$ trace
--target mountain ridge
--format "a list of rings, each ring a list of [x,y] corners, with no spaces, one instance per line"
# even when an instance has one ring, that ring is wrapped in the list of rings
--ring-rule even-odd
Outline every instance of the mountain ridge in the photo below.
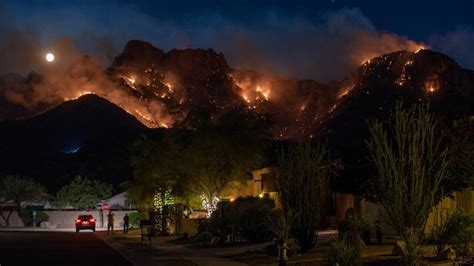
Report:
[[[223,55],[211,50],[173,50],[167,53],[146,43],[135,41],[129,44],[109,68],[102,73],[91,72],[89,68],[66,70],[75,82],[100,76],[99,85],[110,86],[107,90],[85,90],[78,93],[70,93],[62,100],[56,93],[51,106],[29,118],[0,122],[0,174],[16,174],[34,177],[54,191],[77,174],[117,185],[133,176],[129,160],[131,146],[138,135],[161,134],[153,119],[162,119],[174,115],[173,120],[188,115],[198,108],[209,108],[214,112],[220,112],[240,104],[259,113],[271,113],[278,121],[272,132],[275,140],[309,138],[326,141],[333,157],[343,159],[353,165],[359,164],[358,158],[364,158],[364,142],[367,137],[367,121],[374,119],[387,119],[394,104],[400,100],[410,103],[429,103],[433,110],[451,119],[474,114],[474,71],[462,69],[455,61],[444,55],[426,49],[415,52],[401,51],[379,56],[363,62],[361,66],[344,80],[325,84],[312,80],[300,80],[247,70],[232,69],[226,62]],[[31,90],[49,78],[32,72],[26,79],[11,74],[8,80],[17,86],[20,99],[29,99]],[[0,94],[4,96],[7,89],[0,80]],[[90,58],[83,58],[84,65],[90,63]],[[192,61],[191,66],[186,66],[186,61]],[[25,108],[24,113],[35,111]],[[7,98],[0,96],[0,103]],[[15,113],[7,107],[3,109]]]
[[[223,54],[210,49],[175,49],[165,52],[145,41],[133,40],[128,42],[106,71],[106,78],[115,87],[92,92],[111,101],[133,115],[148,127],[168,127],[197,108],[210,108],[217,111],[238,105],[244,105],[261,113],[270,113],[275,117],[276,125],[272,132],[274,137],[279,139],[309,137],[319,130],[320,125],[342,109],[337,107],[341,102],[346,101],[352,92],[364,87],[386,87],[402,81],[401,91],[410,84],[419,89],[424,86],[423,81],[432,80],[436,85],[438,72],[443,72],[445,67],[449,68],[452,76],[464,77],[464,80],[449,79],[458,82],[451,87],[467,91],[467,97],[472,97],[471,89],[474,70],[464,70],[451,59],[442,54],[425,50],[414,52],[400,51],[372,58],[361,64],[361,66],[343,80],[323,83],[309,79],[303,80],[285,78],[270,74],[232,68],[228,64]],[[28,78],[28,86],[43,81],[35,73]],[[382,58],[391,58],[394,63],[388,66]],[[411,78],[412,73],[418,83],[403,79]],[[369,74],[374,67],[379,73]],[[115,91],[120,92],[121,96],[113,96]],[[375,64],[390,68],[385,70]],[[409,60],[413,64],[404,66]],[[84,76],[73,77],[79,80]],[[26,88],[24,94],[29,94]],[[58,104],[56,99],[53,104]]]
[[[77,174],[87,178],[93,178],[117,185],[131,178],[131,171],[129,161],[129,149],[139,135],[146,133],[148,129],[133,116],[107,100],[96,95],[89,94],[63,103],[39,115],[27,119],[6,121],[0,123],[0,173],[4,175],[12,174],[33,177],[52,190],[56,190]]]

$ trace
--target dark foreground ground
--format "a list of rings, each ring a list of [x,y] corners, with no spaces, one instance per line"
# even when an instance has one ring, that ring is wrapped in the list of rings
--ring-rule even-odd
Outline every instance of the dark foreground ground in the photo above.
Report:
[[[99,265],[128,266],[132,265],[119,254],[108,246],[99,238],[95,234],[87,232],[75,233],[43,232],[0,232],[0,266],[21,265],[79,265],[83,266],[90,265]]]

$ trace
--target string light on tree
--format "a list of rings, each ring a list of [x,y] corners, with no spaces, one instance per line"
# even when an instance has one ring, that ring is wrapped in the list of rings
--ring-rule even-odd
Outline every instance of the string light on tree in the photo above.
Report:
[[[168,226],[171,218],[171,214],[175,203],[171,187],[167,184],[163,184],[155,186],[155,193],[153,199],[153,205],[154,211],[156,215],[155,220],[156,227],[160,233],[164,235],[168,233]]]

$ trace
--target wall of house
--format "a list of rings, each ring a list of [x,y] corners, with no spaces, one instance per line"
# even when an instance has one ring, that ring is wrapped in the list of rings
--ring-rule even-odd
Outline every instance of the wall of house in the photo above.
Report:
[[[438,204],[433,211],[429,214],[427,224],[426,222],[425,232],[428,233],[432,230],[433,226],[438,225],[444,220],[451,215],[454,210],[455,210],[457,205],[457,201],[456,196],[452,197],[454,198],[446,197],[439,203]]]
[[[467,212],[471,214],[474,213],[474,190],[472,189],[467,189],[464,191],[456,193],[457,201],[457,206]]]
[[[334,223],[336,223],[344,219],[346,211],[350,208],[354,208],[354,198],[352,194],[338,193],[336,193],[336,206],[335,219]]]
[[[18,214],[18,212],[14,211],[11,215],[9,219],[10,226],[13,227],[23,227],[24,225],[22,220]],[[0,227],[5,227],[6,225],[6,224],[3,219],[4,218],[0,218]],[[4,216],[6,217],[8,214],[8,212],[3,212]]]
[[[239,197],[254,196],[253,189],[253,180],[249,180],[245,182],[229,182],[224,189],[221,195],[222,199],[224,200],[228,200],[235,199]]]
[[[434,225],[438,225],[441,221],[453,213],[456,208],[459,208],[471,214],[474,213],[474,191],[471,189],[467,189],[467,190],[460,192],[455,193],[452,197],[446,197],[436,206],[434,211],[429,214],[425,230],[426,234],[430,232]],[[377,220],[382,220],[382,217],[380,215],[380,206],[376,204],[369,202],[365,201],[361,201],[361,209],[364,214],[368,216],[370,222],[373,223]],[[343,208],[338,207],[338,211],[342,212]],[[350,201],[346,198],[346,201],[349,205]],[[385,226],[387,231],[390,229]],[[342,203],[338,201],[339,205]]]

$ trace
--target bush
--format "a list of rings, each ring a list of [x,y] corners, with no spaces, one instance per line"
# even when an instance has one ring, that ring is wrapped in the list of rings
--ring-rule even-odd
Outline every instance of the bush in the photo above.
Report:
[[[201,242],[207,241],[211,241],[213,237],[214,236],[210,233],[206,231],[199,233],[195,236],[195,240],[198,241],[203,241]]]
[[[450,218],[449,221],[451,223],[450,227],[452,227],[451,237],[449,238],[449,242],[455,250],[457,254],[462,255],[471,255],[471,244],[474,240],[474,217],[465,213],[461,210],[456,210]]]
[[[338,229],[339,239],[344,240],[353,244],[356,251],[360,254],[365,242],[367,245],[370,241],[370,239],[366,239],[365,238],[363,242],[361,238],[365,233],[369,231],[370,227],[367,219],[364,215],[352,208],[351,208],[346,211],[345,216],[345,220],[341,221],[338,225]]]
[[[346,211],[345,216],[345,220],[354,225],[361,234],[365,231],[370,230],[370,227],[367,216],[363,214],[359,211],[357,211],[353,208],[350,208]]]
[[[199,233],[208,232],[209,228],[209,219],[205,218],[199,218],[201,219],[197,219],[198,228],[197,229],[198,235]]]
[[[416,265],[420,262],[422,258],[425,253],[425,251],[420,243],[421,242],[419,238],[420,234],[417,229],[409,228],[404,235],[402,235],[401,256],[403,265]]]
[[[129,213],[129,217],[130,227],[137,228],[139,227],[139,220],[142,220],[147,219],[147,214],[143,212],[132,212],[134,213]]]
[[[212,215],[209,222],[209,231],[214,235],[219,236],[223,236],[231,234],[244,236],[249,242],[261,242],[270,239],[273,235],[265,225],[265,221],[275,207],[273,200],[267,198],[249,197],[245,197],[239,198],[232,202],[224,202],[220,203],[217,210]]]
[[[351,241],[347,239],[343,238],[339,238],[331,243],[330,248],[326,254],[328,261],[332,264],[337,264],[341,266],[345,266],[360,265],[360,253],[356,245]]]
[[[440,224],[434,226],[430,235],[430,239],[435,245],[435,250],[438,257],[450,246],[454,247],[456,254],[465,255],[469,255],[471,252],[470,243],[474,241],[474,218],[461,210],[457,209],[448,217],[441,220]]]
[[[19,210],[19,215],[23,222],[25,226],[33,226],[32,222],[33,218],[33,213],[29,209],[23,208]],[[36,211],[36,226],[40,226],[41,222],[49,221],[49,216],[45,213],[41,211]]]

